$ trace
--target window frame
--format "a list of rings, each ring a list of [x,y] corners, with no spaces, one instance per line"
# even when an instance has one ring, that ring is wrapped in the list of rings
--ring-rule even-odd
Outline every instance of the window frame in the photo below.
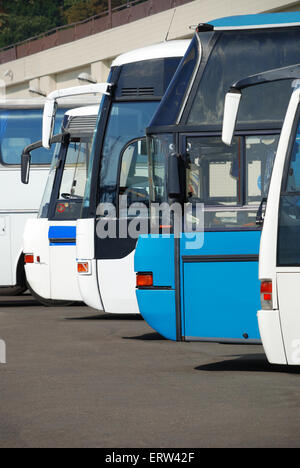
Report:
[[[216,205],[205,205],[204,211],[208,208],[210,212],[213,208],[217,208],[220,211],[236,211],[234,212],[254,211],[258,209],[260,204],[255,205],[251,205],[244,203],[246,200],[247,175],[246,160],[246,141],[247,137],[256,136],[272,136],[270,135],[280,136],[280,130],[273,129],[269,131],[264,130],[250,131],[247,132],[243,131],[239,131],[235,132],[235,137],[242,138],[242,153],[241,176],[241,190],[242,200],[241,204],[224,206]],[[186,142],[188,138],[202,138],[219,137],[221,142],[221,137],[219,132],[205,132],[201,133],[193,132],[186,132],[179,135],[179,153],[183,155],[186,153]],[[245,226],[247,227],[213,228],[205,228],[205,231],[212,232],[245,231],[259,231],[263,228],[260,226]],[[186,196],[186,169],[185,171],[183,188],[184,198],[184,202],[188,203]]]

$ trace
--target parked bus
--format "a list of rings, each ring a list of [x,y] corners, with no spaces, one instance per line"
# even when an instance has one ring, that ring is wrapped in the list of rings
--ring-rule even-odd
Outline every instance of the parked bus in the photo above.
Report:
[[[153,114],[157,106],[157,96],[153,95],[153,87],[165,87],[169,81],[188,45],[187,41],[179,41],[180,58],[172,56],[174,48],[173,43],[164,44],[156,47],[159,55],[158,64],[147,59],[148,48],[120,56],[112,64],[111,72],[107,83],[67,89],[52,93],[48,96],[44,111],[43,134],[43,145],[48,148],[52,133],[52,123],[55,118],[55,101],[62,97],[84,93],[99,92],[104,93],[107,97],[100,106],[98,129],[94,141],[94,150],[91,158],[91,145],[83,155],[83,145],[75,145],[79,153],[75,156],[72,138],[66,146],[61,146],[60,155],[55,154],[38,219],[30,220],[27,224],[24,237],[24,247],[26,254],[26,276],[33,293],[37,297],[46,305],[61,304],[61,301],[82,301],[76,277],[77,266],[76,261],[76,244],[79,239],[76,234],[76,221],[81,215],[83,197],[87,175],[92,175],[97,169],[98,160],[95,156],[97,141],[103,134],[109,120],[110,132],[104,143],[109,171],[118,171],[118,152],[129,141],[143,152],[140,157],[142,164],[139,170],[145,173],[146,151],[143,140],[137,141]],[[87,139],[86,130],[90,132],[88,136],[90,144],[96,116],[93,108],[93,116],[89,115],[90,110],[81,110],[81,119],[76,110],[69,113],[70,125],[74,127],[72,137],[77,138],[82,132]],[[86,271],[86,261],[81,264],[81,276],[88,276],[93,287],[98,271]],[[164,50],[171,50],[168,70],[162,67]],[[149,70],[156,66],[157,75],[146,80],[144,74],[150,74]],[[83,297],[88,305],[94,304],[89,290],[87,296]],[[134,68],[133,56],[141,64],[140,69]],[[84,166],[84,170],[80,170],[74,162],[79,156],[79,164]],[[110,100],[116,104],[110,109]],[[89,168],[90,157],[94,164]],[[68,127],[64,132],[71,132]],[[181,43],[185,45],[184,51]],[[102,303],[98,308],[102,309]]]
[[[0,205],[0,250],[2,267],[0,273],[0,295],[13,295],[20,294],[27,289],[24,270],[24,260],[22,248],[22,238],[25,224],[28,218],[36,217],[46,181],[53,152],[41,148],[35,152],[32,161],[32,172],[30,184],[24,187],[20,180],[20,172],[21,154],[23,147],[32,143],[40,137],[42,126],[42,119],[44,103],[44,99],[33,99],[21,100],[1,99],[0,104]],[[56,128],[57,132],[61,120],[66,110],[64,101],[59,108]]]
[[[222,142],[221,137],[225,93],[233,82],[267,68],[271,69],[290,65],[300,60],[300,12],[229,17],[199,25],[192,43],[147,131],[149,152],[151,205],[164,202],[171,204],[175,200],[183,206],[191,207],[193,216],[197,204],[204,206],[204,213],[199,215],[199,232],[189,232],[183,228],[180,236],[162,234],[158,236],[141,236],[136,250],[135,267],[137,274],[137,294],[140,312],[150,326],[168,339],[182,341],[211,341],[255,343],[261,341],[255,313],[259,307],[258,259],[261,228],[256,225],[256,217],[262,199],[267,196],[274,158],[290,93],[290,84],[285,81],[265,84],[255,91],[250,87],[244,92],[244,104],[239,115],[233,144],[229,147]],[[194,243],[189,239],[194,235]]]
[[[37,218],[28,220],[25,227],[24,236],[25,268],[28,285],[32,295],[46,306],[60,305],[70,301],[82,301],[77,284],[76,271],[76,220],[80,214],[91,150],[93,135],[100,106],[96,105],[69,110],[65,113],[61,133],[53,137],[51,141],[51,147],[56,145],[38,216]],[[29,159],[35,157],[35,153],[43,145],[41,141],[25,149],[23,153],[25,160],[23,171],[23,181],[26,185],[32,176],[28,164]]]
[[[242,94],[249,87],[265,85],[266,81],[273,83],[284,80],[292,81],[293,91],[286,115],[279,143],[272,174],[265,212],[262,205],[260,220],[263,225],[259,258],[259,278],[261,282],[261,308],[258,312],[258,321],[263,345],[269,362],[277,364],[300,365],[300,322],[299,313],[300,301],[297,291],[300,284],[300,250],[299,246],[300,226],[300,63],[293,66],[261,73],[243,80],[233,85],[226,97],[224,120],[223,141],[227,144],[231,143],[233,132]],[[277,95],[273,94],[273,100],[277,100]]]
[[[146,148],[145,131],[178,66],[190,43],[186,40],[167,42],[136,50],[122,55],[116,59],[112,65],[110,79],[112,92],[105,96],[97,125],[83,206],[82,216],[77,223],[77,242],[78,280],[82,298],[86,304],[96,309],[112,313],[139,313],[135,292],[134,253],[137,239],[124,234],[121,226],[126,227],[136,215],[126,212],[132,203],[144,201],[146,205],[149,198],[147,152]],[[99,235],[100,227],[107,221],[112,223],[116,235],[107,237]],[[108,204],[112,210],[107,212]]]

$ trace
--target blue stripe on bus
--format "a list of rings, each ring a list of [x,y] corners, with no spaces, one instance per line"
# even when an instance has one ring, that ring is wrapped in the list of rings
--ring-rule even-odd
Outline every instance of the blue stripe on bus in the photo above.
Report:
[[[49,229],[48,233],[48,237],[50,242],[50,246],[76,245],[76,226],[51,226]]]
[[[248,27],[270,25],[270,26],[278,24],[287,24],[300,22],[300,12],[289,12],[285,13],[278,13],[243,15],[220,18],[215,20],[210,21],[209,23],[216,27],[233,27],[250,26]]]

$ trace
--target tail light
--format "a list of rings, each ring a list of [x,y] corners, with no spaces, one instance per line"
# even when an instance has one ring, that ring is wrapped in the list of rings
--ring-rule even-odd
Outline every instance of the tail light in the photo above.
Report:
[[[272,293],[272,281],[262,281],[261,284],[261,305],[263,310],[272,310],[273,306]]]
[[[33,264],[34,262],[34,255],[32,254],[25,254],[24,258],[25,264]]]
[[[136,287],[139,288],[148,288],[153,287],[153,273],[137,273],[137,280]]]

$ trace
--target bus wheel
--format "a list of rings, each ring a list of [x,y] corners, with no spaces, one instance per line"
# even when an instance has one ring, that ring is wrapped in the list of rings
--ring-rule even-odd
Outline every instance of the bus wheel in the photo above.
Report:
[[[40,296],[30,287],[28,283],[27,282],[27,287],[33,297],[34,298],[43,305],[47,307],[65,307],[70,306],[76,304],[76,302],[74,301],[66,301],[54,300],[46,299]]]

